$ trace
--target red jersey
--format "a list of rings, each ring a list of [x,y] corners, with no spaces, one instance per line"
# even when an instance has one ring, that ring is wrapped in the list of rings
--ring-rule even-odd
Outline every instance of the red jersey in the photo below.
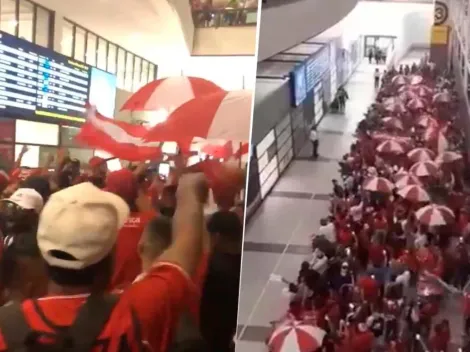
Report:
[[[134,337],[134,328],[131,317],[131,306],[139,320],[144,345],[148,345],[153,352],[165,352],[173,334],[173,329],[182,311],[186,305],[187,297],[194,294],[194,286],[185,272],[176,265],[169,263],[159,263],[151,269],[145,278],[131,286],[122,293],[119,301],[114,308],[108,321],[105,325],[100,335],[93,351],[104,351],[103,346],[107,346],[106,351],[110,352],[119,351],[120,342],[127,343],[131,351],[138,351],[138,346]],[[87,299],[87,294],[71,296],[49,297],[42,298],[37,301],[47,319],[56,326],[71,326],[79,310]],[[33,330],[51,333],[55,332],[37,313],[30,299],[21,304],[27,321]],[[0,351],[7,350],[6,342],[0,333]]]
[[[119,232],[116,246],[113,277],[111,283],[111,288],[113,289],[126,287],[132,284],[136,278],[142,271],[142,264],[138,252],[138,244],[145,227],[150,220],[156,216],[156,212],[152,211],[137,213],[131,213],[127,221]]]
[[[196,322],[199,322],[200,305],[202,290],[205,280],[207,272],[209,260],[209,253],[204,253],[201,258],[198,268],[196,270],[193,280],[196,290],[195,294],[188,298],[189,304],[188,308],[190,313],[194,317]]]

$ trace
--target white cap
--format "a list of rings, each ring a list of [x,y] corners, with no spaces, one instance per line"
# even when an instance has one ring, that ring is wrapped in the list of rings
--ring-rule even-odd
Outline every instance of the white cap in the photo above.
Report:
[[[127,219],[130,211],[128,206],[119,196],[101,190],[90,183],[82,183],[75,186],[70,187],[53,194],[45,206],[40,217],[37,237],[39,248],[43,257],[49,265],[67,269],[79,270],[88,267],[101,261],[110,253],[116,242],[118,230],[123,226]],[[76,260],[68,260],[56,255],[55,251],[62,252],[72,256]]]
[[[6,200],[15,204],[24,209],[37,211],[35,212],[40,213],[44,205],[43,197],[35,190],[30,188],[19,188]]]

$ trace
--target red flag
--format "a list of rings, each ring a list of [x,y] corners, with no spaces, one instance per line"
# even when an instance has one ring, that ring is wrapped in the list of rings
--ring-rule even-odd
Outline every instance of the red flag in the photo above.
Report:
[[[160,145],[162,143],[151,141],[146,142],[142,139],[149,131],[143,126],[128,123],[107,118],[98,113],[95,109],[90,108],[88,112],[88,116],[87,120],[76,137],[78,142],[91,148],[105,151],[117,158],[132,161],[141,161],[159,158],[162,154]]]
[[[214,145],[208,144],[202,147],[202,152],[211,156],[218,159],[227,159],[233,156],[234,154],[233,150],[232,143],[233,142],[229,141],[223,145]]]
[[[234,156],[238,159],[239,159],[244,155],[249,153],[249,145],[248,143],[244,143],[242,144],[241,144],[240,148],[235,152]]]

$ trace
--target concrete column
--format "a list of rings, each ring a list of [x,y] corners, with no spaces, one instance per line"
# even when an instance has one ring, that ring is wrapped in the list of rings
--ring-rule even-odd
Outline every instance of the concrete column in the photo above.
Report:
[[[450,10],[451,0],[435,0],[434,15],[434,24],[431,29],[430,57],[430,61],[435,63],[439,68],[447,68],[449,64],[449,59],[450,33],[452,29],[450,25]]]

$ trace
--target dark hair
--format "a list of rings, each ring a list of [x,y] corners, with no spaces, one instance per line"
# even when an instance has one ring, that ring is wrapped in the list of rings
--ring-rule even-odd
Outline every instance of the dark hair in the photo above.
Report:
[[[50,279],[59,285],[64,286],[92,286],[96,284],[99,278],[103,276],[101,281],[110,279],[112,268],[112,256],[110,254],[99,262],[83,269],[77,270],[69,269],[53,266],[46,264],[48,275]],[[67,253],[58,251],[53,255],[59,259],[72,260],[75,259]],[[107,286],[109,282],[102,282],[104,288]]]
[[[213,214],[212,214],[207,224],[207,229],[210,234],[219,234],[223,237],[229,240],[241,240],[243,231],[243,225],[238,215],[231,211],[219,211]]]
[[[170,217],[162,216],[158,216],[150,221],[147,225],[144,232],[145,233],[145,237],[148,241],[147,243],[152,247],[156,246],[157,244],[161,244],[163,248],[167,248],[171,245],[172,241],[172,221]]]
[[[28,188],[33,189],[39,193],[42,197],[44,202],[46,202],[49,198],[52,193],[48,177],[44,176],[31,176],[21,183],[20,188]]]

